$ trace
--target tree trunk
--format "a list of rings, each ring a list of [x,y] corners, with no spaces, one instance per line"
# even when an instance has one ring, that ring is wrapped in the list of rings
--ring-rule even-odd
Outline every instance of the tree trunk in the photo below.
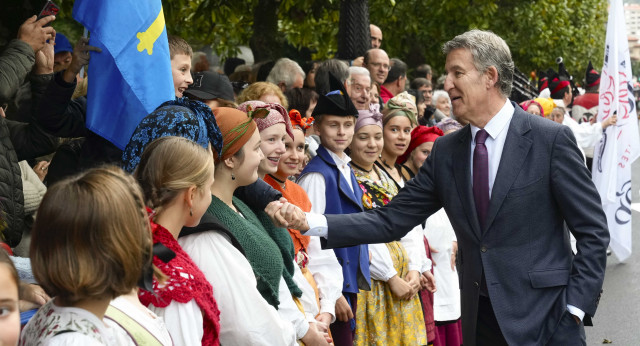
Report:
[[[277,0],[259,0],[258,4],[253,11],[254,18],[252,27],[253,31],[250,41],[250,47],[253,52],[255,62],[259,62],[269,60],[275,60],[281,56],[283,47],[283,42],[279,37],[281,36],[278,31],[278,16],[277,12],[279,4]]]
[[[369,12],[368,0],[342,0],[340,8],[340,17],[338,39],[338,52],[336,56],[338,59],[351,60],[363,55],[370,47]]]

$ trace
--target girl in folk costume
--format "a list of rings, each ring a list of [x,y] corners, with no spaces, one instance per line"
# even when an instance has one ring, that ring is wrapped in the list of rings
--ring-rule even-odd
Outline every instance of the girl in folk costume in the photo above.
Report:
[[[427,219],[424,229],[424,235],[429,241],[431,255],[434,263],[439,264],[433,266],[433,273],[439,289],[433,294],[433,308],[435,324],[435,338],[433,342],[434,346],[457,346],[462,345],[460,292],[457,272],[455,266],[455,259],[457,251],[457,240],[451,224],[445,212],[441,209]],[[415,175],[431,152],[436,139],[445,134],[437,127],[418,126],[412,131],[409,149],[397,161]]]
[[[302,273],[313,289],[312,293],[316,296],[315,306],[309,307],[305,306],[305,310],[311,310],[316,312],[315,318],[319,330],[327,332],[329,326],[335,319],[335,302],[341,296],[342,284],[341,268],[333,251],[321,249],[319,237],[311,237],[302,235],[298,230],[288,229],[294,244],[296,261]],[[305,159],[305,130],[313,125],[313,117],[303,118],[297,110],[293,109],[288,113],[293,129],[293,139],[285,136],[285,146],[286,152],[282,155],[276,172],[265,176],[264,180],[276,189],[282,192],[283,197],[306,212],[311,211],[311,203],[304,189],[289,179],[298,174],[300,165]],[[333,276],[337,276],[337,280],[329,280]]]
[[[398,188],[401,189],[410,178],[407,173],[396,161],[398,157],[405,153],[409,145],[411,131],[416,125],[416,108],[411,96],[407,93],[402,93],[389,100],[384,111],[382,120],[384,145],[380,158],[376,161],[376,166],[388,174]],[[409,265],[410,271],[404,279],[420,294],[428,340],[429,342],[433,341],[435,328],[433,317],[433,301],[432,294],[422,283],[421,272],[423,276],[432,276],[431,269],[431,262],[428,256],[428,247],[422,234],[422,229],[419,225],[400,240],[408,253],[410,261]]]
[[[152,240],[142,194],[139,187],[131,177],[118,168],[95,168],[59,182],[49,188],[40,206],[33,230],[30,250],[32,269],[36,279],[48,293],[55,297],[40,308],[23,330],[19,345],[134,345],[126,332],[104,318],[110,302],[114,298],[132,291],[144,273],[152,271]]]
[[[326,344],[330,339],[327,334],[327,325],[316,323],[315,316],[318,315],[318,310],[315,291],[305,278],[295,258],[295,247],[291,239],[281,239],[287,233],[282,229],[275,229],[271,232],[271,237],[278,243],[282,253],[285,267],[292,271],[292,282],[302,291],[301,295],[294,294],[292,298],[297,306],[297,310],[289,309],[288,305],[284,305],[277,310],[283,318],[291,321],[299,339],[307,344]],[[248,101],[239,105],[238,109],[244,111],[252,111],[268,110],[268,114],[264,117],[256,117],[254,120],[258,128],[261,140],[260,148],[264,156],[258,167],[258,177],[264,179],[267,175],[276,173],[283,154],[287,153],[285,142],[294,140],[293,129],[288,115],[285,109],[280,104],[270,103],[265,103],[261,101]],[[268,222],[265,227],[270,229],[274,226]],[[326,333],[326,340],[322,337]],[[281,291],[281,295],[287,292]]]
[[[384,244],[369,244],[372,255],[370,267],[372,280],[371,291],[361,291],[358,295],[358,306],[355,345],[426,345],[427,339],[422,309],[417,292],[405,278],[410,271],[408,254],[400,240]],[[359,110],[359,116],[355,128],[355,135],[350,147],[351,165],[363,194],[362,200],[365,210],[385,206],[398,192],[398,187],[388,175],[374,164],[383,148],[382,114],[378,111],[378,105],[371,105],[370,110]]]
[[[175,253],[171,259],[154,256],[154,263],[169,279],[164,283],[153,280],[153,292],[141,290],[139,294],[141,302],[165,320],[175,345],[219,345],[219,312],[212,288],[201,271],[179,244],[177,238],[183,226],[194,226],[198,224],[211,200],[211,187],[214,177],[214,170],[212,152],[185,138],[166,136],[151,142],[143,151],[135,176],[143,189],[149,212],[152,229],[154,246],[163,246]]]

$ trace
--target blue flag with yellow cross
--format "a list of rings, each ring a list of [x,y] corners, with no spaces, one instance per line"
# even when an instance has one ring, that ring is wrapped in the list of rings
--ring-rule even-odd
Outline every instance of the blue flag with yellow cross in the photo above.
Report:
[[[90,32],[90,45],[101,47],[102,53],[92,52],[88,71],[87,110],[86,127],[111,142],[122,150],[127,145],[133,132],[140,121],[162,103],[175,98],[171,69],[169,48],[161,0],[75,0],[72,16]]]

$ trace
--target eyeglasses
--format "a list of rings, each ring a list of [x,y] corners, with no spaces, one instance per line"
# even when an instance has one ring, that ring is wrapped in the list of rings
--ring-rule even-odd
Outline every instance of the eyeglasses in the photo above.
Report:
[[[389,70],[390,66],[391,65],[380,63],[372,63],[368,64],[376,68],[382,67],[383,68],[386,70]]]

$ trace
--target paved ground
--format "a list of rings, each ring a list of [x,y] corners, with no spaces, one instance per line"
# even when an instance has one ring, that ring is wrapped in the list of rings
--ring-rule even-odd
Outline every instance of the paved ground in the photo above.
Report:
[[[615,345],[640,345],[640,160],[636,160],[633,166],[632,181],[633,203],[637,203],[632,214],[633,242],[633,254],[623,263],[619,262],[614,255],[608,257],[608,261],[603,294],[594,321],[594,327],[586,327],[587,345],[602,345],[605,338]]]

